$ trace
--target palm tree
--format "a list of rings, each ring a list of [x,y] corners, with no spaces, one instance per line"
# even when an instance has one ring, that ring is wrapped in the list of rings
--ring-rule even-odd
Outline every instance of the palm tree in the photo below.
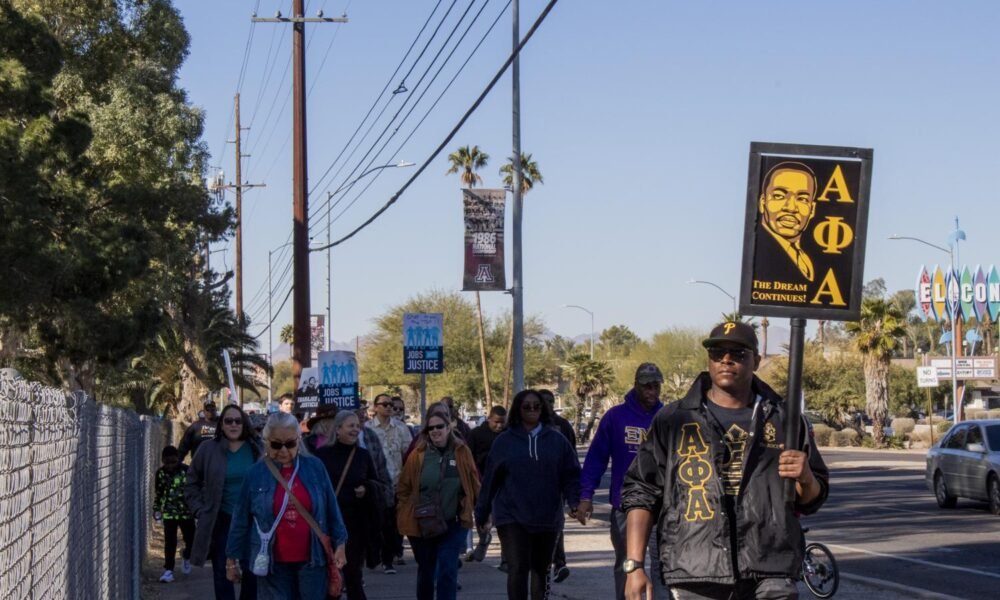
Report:
[[[890,359],[905,334],[905,330],[902,324],[905,317],[896,305],[881,298],[865,298],[862,303],[860,321],[847,323],[847,330],[852,336],[856,347],[863,357],[863,367],[865,375],[866,401],[866,409],[872,421],[872,432],[875,448],[885,448],[884,429],[888,415],[888,395]]]
[[[535,184],[543,184],[544,180],[536,162],[532,160],[532,155],[528,153],[522,153],[521,169],[522,175],[522,193],[525,194],[532,189]],[[514,170],[513,157],[509,157],[509,162],[501,167],[499,171],[503,179],[504,186],[513,189],[513,180]]]
[[[459,148],[448,156],[451,165],[446,174],[460,173],[460,180],[465,187],[472,188],[483,181],[476,171],[485,167],[489,159],[489,155],[479,149],[478,145],[470,147],[467,145]]]
[[[285,324],[281,329],[279,333],[279,341],[285,344],[292,345],[294,338],[294,330],[292,324]]]
[[[460,179],[463,185],[470,189],[482,182],[482,178],[475,172],[479,169],[485,167],[489,159],[489,155],[479,149],[478,144],[471,147],[467,145],[459,148],[448,156],[451,165],[446,174],[460,173]],[[485,333],[482,314],[480,291],[476,290],[475,294],[476,298],[477,318],[485,400],[487,406],[492,406],[492,398],[486,354]]]
[[[610,364],[604,361],[591,359],[588,354],[579,353],[570,357],[568,363],[563,367],[572,379],[572,389],[577,398],[577,403],[574,427],[578,432],[584,415],[584,407],[589,399],[590,415],[587,428],[582,437],[585,442],[588,438],[596,417],[594,409],[595,399],[605,397],[608,393],[610,384],[614,381],[614,372]]]

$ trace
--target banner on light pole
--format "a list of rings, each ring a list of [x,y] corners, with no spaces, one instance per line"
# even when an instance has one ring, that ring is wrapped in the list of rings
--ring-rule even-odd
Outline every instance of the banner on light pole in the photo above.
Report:
[[[504,253],[504,226],[506,189],[463,189],[464,223],[465,227],[464,250],[464,268],[463,291],[506,291]]]

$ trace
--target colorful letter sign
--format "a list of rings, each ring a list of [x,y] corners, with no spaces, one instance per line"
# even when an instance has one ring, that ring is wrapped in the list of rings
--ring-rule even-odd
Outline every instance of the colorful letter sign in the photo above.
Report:
[[[405,313],[403,323],[404,347],[404,373],[443,373],[443,313]]]
[[[979,265],[972,269],[964,265],[960,270],[961,276],[956,278],[950,270],[944,270],[936,264],[933,269],[921,268],[915,291],[916,299],[921,314],[927,319],[939,321],[949,321],[954,307],[958,312],[958,318],[996,321],[1000,313],[1000,277],[995,266],[984,268]],[[927,312],[923,307],[926,303],[930,304],[931,310]]]
[[[740,310],[741,314],[798,317],[831,320],[857,320],[860,310],[869,193],[873,151],[869,149],[760,143],[754,142],[751,146]]]

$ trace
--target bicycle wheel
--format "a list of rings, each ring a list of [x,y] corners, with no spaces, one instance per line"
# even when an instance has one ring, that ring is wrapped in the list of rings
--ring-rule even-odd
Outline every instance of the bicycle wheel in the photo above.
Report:
[[[830,550],[820,543],[809,543],[806,547],[803,562],[803,578],[805,584],[812,594],[818,598],[824,599],[832,597],[838,589],[839,583],[839,573],[836,561]]]

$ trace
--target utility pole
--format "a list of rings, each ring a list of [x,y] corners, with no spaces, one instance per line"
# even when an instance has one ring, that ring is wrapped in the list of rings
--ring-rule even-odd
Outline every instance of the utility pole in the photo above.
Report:
[[[303,0],[293,0],[292,17],[282,17],[279,11],[274,18],[263,18],[253,17],[253,22],[291,23],[293,27],[292,46],[293,94],[293,350],[292,355],[294,385],[298,386],[302,369],[311,366],[310,295],[309,266],[307,151],[306,122],[305,45],[305,23],[347,23],[346,16],[339,18],[324,18],[321,10],[315,18],[304,17]]]
[[[513,245],[513,282],[512,291],[513,307],[512,311],[513,329],[513,385],[515,394],[524,389],[524,340],[523,315],[522,236],[522,163],[520,131],[519,48],[520,41],[519,28],[519,0],[512,0],[513,34],[513,51],[515,52],[512,64],[513,180],[513,207],[512,211],[513,227],[512,237]]]
[[[235,267],[236,289],[236,315],[238,324],[242,327],[245,325],[243,307],[242,228],[242,192],[244,188],[266,187],[265,183],[252,184],[243,182],[241,165],[242,159],[249,156],[241,153],[241,132],[246,129],[241,127],[240,112],[240,94],[235,95],[235,138],[231,142],[235,144],[235,182],[220,186],[221,189],[232,189],[235,193],[236,233],[236,262]],[[243,390],[242,386],[239,390],[239,400],[241,407],[243,402]],[[242,365],[239,369],[242,375]]]

